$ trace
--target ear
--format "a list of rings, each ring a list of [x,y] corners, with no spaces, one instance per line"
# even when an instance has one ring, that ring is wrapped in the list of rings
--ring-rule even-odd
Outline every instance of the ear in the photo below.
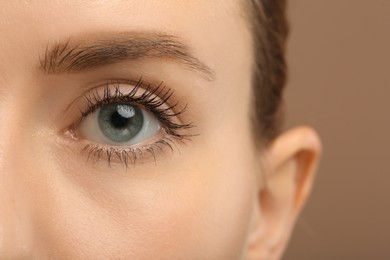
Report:
[[[299,127],[291,130],[281,135],[274,140],[266,150],[265,157],[265,165],[263,165],[261,174],[264,176],[264,184],[259,187],[258,194],[258,202],[254,214],[254,227],[250,234],[247,249],[247,259],[279,259],[283,253],[293,229],[296,220],[301,210],[304,205],[311,190],[321,150],[321,146],[319,138],[315,131],[309,128],[303,127]]]

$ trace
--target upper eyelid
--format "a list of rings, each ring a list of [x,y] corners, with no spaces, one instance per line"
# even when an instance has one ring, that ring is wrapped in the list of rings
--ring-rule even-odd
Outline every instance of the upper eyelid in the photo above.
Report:
[[[107,87],[109,85],[124,85],[133,86],[137,84],[141,79],[144,85],[140,87],[145,87],[145,84],[147,84],[155,87],[154,80],[148,80],[150,79],[144,81],[144,76],[141,75],[138,79],[138,80],[125,79],[121,78],[113,79],[108,79],[100,81],[99,83],[93,84],[88,87],[84,88],[83,92],[79,93],[77,97],[71,102],[70,102],[64,110],[64,111],[68,111],[71,107],[80,102],[80,99],[82,99],[90,93],[95,92],[99,89]]]
[[[164,90],[168,93],[173,93],[172,89],[165,86],[162,82],[157,85],[154,85],[150,83],[144,82],[142,76],[138,81],[128,80],[111,80],[97,86],[92,89],[87,91],[83,93],[84,100],[86,99],[89,104],[93,105],[102,101],[113,101],[113,99],[128,98],[128,102],[135,102],[149,98],[154,95],[153,99],[159,98],[162,99],[165,97],[159,97]],[[123,93],[121,89],[123,85],[127,86],[131,86],[131,90],[127,93]],[[103,88],[103,93],[98,92],[102,90]]]

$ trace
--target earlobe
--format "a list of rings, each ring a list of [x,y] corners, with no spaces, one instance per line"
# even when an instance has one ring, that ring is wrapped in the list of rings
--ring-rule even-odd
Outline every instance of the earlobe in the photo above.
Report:
[[[321,145],[318,136],[314,130],[305,127],[301,127],[290,130],[276,138],[267,149],[265,158],[267,167],[262,172],[267,183],[258,191],[258,201],[257,226],[253,231],[249,240],[247,254],[248,259],[279,259],[287,243],[296,220],[301,210],[305,203],[310,192],[315,174],[318,161],[321,151]]]

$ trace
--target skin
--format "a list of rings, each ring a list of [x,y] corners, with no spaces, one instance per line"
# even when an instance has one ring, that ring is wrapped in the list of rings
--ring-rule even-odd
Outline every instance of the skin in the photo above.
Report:
[[[320,151],[320,143],[315,132],[307,126],[293,129],[281,135],[267,147],[255,148],[249,115],[251,111],[251,68],[253,53],[248,25],[238,0],[195,1],[160,0],[152,1],[102,1],[9,1],[1,0],[0,7],[0,130],[0,259],[267,259],[279,259],[286,245],[295,221],[310,191]],[[117,159],[109,168],[105,157],[95,162],[87,159],[88,154],[81,152],[86,142],[91,143],[88,133],[81,136],[69,136],[69,131],[80,118],[79,108],[85,106],[84,95],[105,80],[114,79],[138,80],[141,75],[145,81],[155,84],[161,82],[175,90],[174,100],[178,100],[181,108],[188,104],[187,110],[174,120],[194,123],[195,127],[184,132],[197,135],[184,142],[177,141],[172,153],[168,147],[156,153],[156,160],[147,156],[134,165],[125,166]],[[116,35],[135,31],[164,33],[175,36],[191,50],[192,55],[208,66],[214,72],[213,79],[174,59],[153,57],[124,61],[74,72],[48,74],[39,69],[40,59],[50,44],[68,39],[76,43],[94,39],[106,39]],[[151,143],[149,139],[142,141],[143,146]],[[122,88],[131,89],[131,83]]]

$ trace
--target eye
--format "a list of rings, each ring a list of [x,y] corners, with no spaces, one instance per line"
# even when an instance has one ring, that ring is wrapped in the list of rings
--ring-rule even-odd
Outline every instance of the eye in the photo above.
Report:
[[[106,104],[102,106],[92,113],[88,115],[83,119],[78,128],[80,135],[85,139],[102,144],[106,144],[127,146],[141,143],[157,135],[161,130],[161,126],[157,118],[152,113],[138,105],[126,102]]]
[[[129,163],[134,164],[141,161],[146,163],[150,158],[156,163],[156,155],[163,154],[166,149],[174,151],[174,146],[178,150],[186,141],[191,140],[193,134],[189,131],[195,126],[191,123],[184,123],[182,116],[188,105],[180,105],[178,100],[173,97],[174,90],[161,84],[155,86],[151,84],[144,84],[141,77],[135,85],[128,81],[110,81],[106,84],[99,86],[84,94],[82,102],[79,107],[81,118],[67,130],[71,138],[85,147],[80,151],[87,154],[87,160],[93,157],[95,162],[105,159],[110,167],[111,162],[122,162],[127,168]]]

